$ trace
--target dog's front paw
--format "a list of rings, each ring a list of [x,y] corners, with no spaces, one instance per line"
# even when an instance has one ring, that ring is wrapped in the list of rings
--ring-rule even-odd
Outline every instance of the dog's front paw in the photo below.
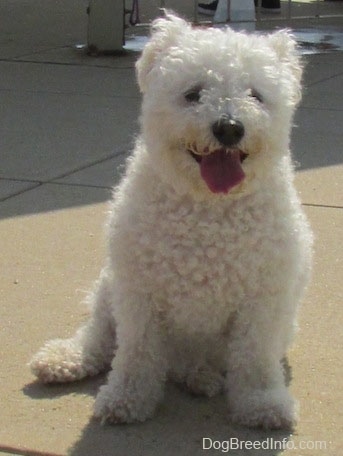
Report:
[[[95,401],[94,408],[94,416],[99,419],[100,419],[102,424],[107,423],[129,423],[135,421],[130,409],[130,404],[127,398],[122,398],[117,394],[110,389],[108,385],[103,385],[100,389]]]
[[[96,399],[94,407],[94,416],[101,420],[101,424],[108,423],[125,423],[142,422],[153,416],[157,404],[161,397],[162,389],[159,385],[140,384],[130,381],[125,384],[116,384],[112,382],[101,387]]]
[[[71,382],[85,377],[91,370],[87,368],[84,364],[80,347],[71,339],[58,339],[47,342],[46,344],[32,359],[29,365],[33,374],[37,376],[38,380],[44,383],[63,382]]]
[[[270,429],[292,429],[296,423],[296,404],[285,387],[280,389],[270,390],[254,390],[241,393],[229,402],[231,407],[230,413],[230,417],[233,422],[248,427]]]

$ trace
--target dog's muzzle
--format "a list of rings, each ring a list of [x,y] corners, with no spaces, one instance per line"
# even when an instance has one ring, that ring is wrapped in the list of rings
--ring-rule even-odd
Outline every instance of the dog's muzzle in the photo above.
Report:
[[[234,119],[227,115],[224,115],[212,125],[212,132],[214,136],[219,143],[221,147],[199,147],[196,142],[187,145],[187,150],[196,162],[199,164],[201,176],[207,185],[211,192],[227,194],[231,189],[241,183],[245,179],[245,174],[241,164],[249,156],[237,146],[245,134],[244,125],[239,121]]]

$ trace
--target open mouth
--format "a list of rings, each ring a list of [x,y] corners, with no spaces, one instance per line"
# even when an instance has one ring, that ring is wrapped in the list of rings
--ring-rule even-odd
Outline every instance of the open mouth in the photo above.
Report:
[[[245,175],[242,164],[249,155],[237,148],[219,148],[211,151],[207,148],[204,149],[202,153],[199,153],[195,147],[187,149],[194,160],[199,164],[201,176],[212,193],[223,193],[227,194],[231,189],[243,181],[245,177]]]

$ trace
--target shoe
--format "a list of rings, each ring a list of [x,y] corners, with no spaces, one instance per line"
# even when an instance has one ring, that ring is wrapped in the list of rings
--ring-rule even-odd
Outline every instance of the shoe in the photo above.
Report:
[[[199,3],[198,6],[198,12],[202,14],[209,15],[214,15],[216,11],[218,4],[218,0],[215,0],[210,3]]]
[[[262,0],[261,5],[261,11],[265,13],[280,13],[281,11],[281,7],[280,0]],[[257,0],[254,0],[255,6],[257,6],[258,2]]]

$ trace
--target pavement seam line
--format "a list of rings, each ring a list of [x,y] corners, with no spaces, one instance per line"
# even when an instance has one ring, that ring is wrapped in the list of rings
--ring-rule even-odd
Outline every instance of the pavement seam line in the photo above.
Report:
[[[306,90],[306,87],[312,87],[323,82],[326,82],[339,76],[343,76],[343,72],[340,72],[334,75],[329,76],[318,81],[313,82],[307,85],[305,88]]]
[[[35,186],[16,193],[8,196],[4,198],[0,199],[0,204],[10,199],[18,196],[22,194],[27,193],[36,189],[39,187],[46,185],[56,185],[62,187],[62,186],[69,187],[75,187],[90,188],[88,189],[94,188],[99,189],[110,190],[114,187],[112,185],[111,187],[105,186],[100,186],[85,184],[70,183],[58,182],[49,181],[45,182],[42,182],[39,184]]]
[[[112,189],[114,186],[106,186],[94,185],[78,183],[74,183],[56,182],[58,180],[69,176],[83,170],[110,160],[114,158],[119,157],[125,154],[127,150],[123,150],[118,153],[112,154],[104,158],[91,163],[91,164],[78,168],[61,175],[48,180],[44,180],[38,181],[26,179],[12,178],[0,178],[0,180],[14,181],[21,182],[28,182],[36,185],[29,188],[23,189],[19,191],[0,199],[0,203],[17,196],[35,189],[42,185],[49,184],[54,184],[62,186],[62,185],[74,187],[83,187],[105,189]]]
[[[23,447],[21,448],[16,447],[8,445],[4,445],[0,444],[0,451],[10,454],[14,455],[25,456],[62,456],[61,454],[41,451],[39,451]]]
[[[303,105],[299,107],[298,110],[305,110],[303,109],[309,110],[313,110],[325,112],[325,111],[332,112],[343,112],[343,109],[333,108],[323,107],[309,106]]]
[[[67,95],[80,96],[91,97],[111,99],[133,99],[139,100],[141,96],[137,95],[104,95],[106,94],[100,95],[91,93],[83,92],[69,91],[71,92],[59,92],[47,90],[27,90],[23,89],[21,90],[17,90],[16,93],[20,92],[30,94],[36,94],[41,95],[39,94],[60,95]],[[0,88],[0,92],[7,92],[12,93],[13,89]]]
[[[76,63],[68,62],[59,62],[46,60],[40,61],[25,59],[25,56],[18,56],[20,57],[8,58],[0,58],[0,62],[15,63],[28,63],[42,65],[48,65],[69,66],[89,68],[99,68],[103,69],[104,68],[116,70],[124,69],[129,70],[134,70],[134,64],[130,66],[114,66],[95,64]],[[53,48],[42,52],[45,52],[61,48]],[[29,55],[38,55],[40,52],[35,54],[35,52]],[[137,57],[138,59],[138,54]]]
[[[60,182],[56,182],[50,181],[52,182],[48,182],[44,183],[44,185],[46,184],[63,186],[76,187],[94,188],[101,189],[108,189],[110,190],[114,187],[112,186],[106,186],[94,185],[78,183],[72,183]]]
[[[20,191],[19,191],[0,199],[0,203],[4,202],[14,197],[18,196],[27,192],[35,189],[39,187],[44,184],[41,182],[37,182],[37,185],[35,185],[29,188],[23,189]],[[14,179],[7,179],[10,180],[16,180]],[[24,182],[26,181],[21,181]]]
[[[311,207],[318,207],[332,209],[343,209],[343,206],[333,205],[318,204],[310,203],[304,203],[303,201],[302,205],[304,206]]]
[[[67,172],[47,181],[43,181],[41,182],[48,183],[55,183],[56,180],[64,178],[76,173],[105,162],[117,157],[119,157],[127,153],[127,149],[123,150],[122,150],[117,153],[113,153],[104,158],[95,161],[90,164],[82,166],[73,170]]]

